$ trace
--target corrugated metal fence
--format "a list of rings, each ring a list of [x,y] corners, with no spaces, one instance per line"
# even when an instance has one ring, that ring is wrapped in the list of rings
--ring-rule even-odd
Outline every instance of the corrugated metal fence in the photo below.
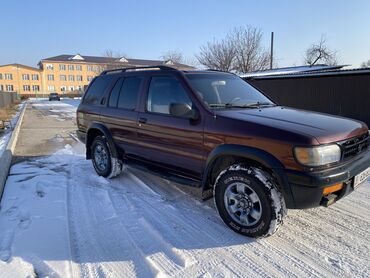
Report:
[[[291,77],[267,78],[245,79],[250,83],[261,90],[275,101],[281,105],[327,113],[357,119],[367,123],[370,128],[370,73],[366,74],[347,74],[316,76],[309,76]]]

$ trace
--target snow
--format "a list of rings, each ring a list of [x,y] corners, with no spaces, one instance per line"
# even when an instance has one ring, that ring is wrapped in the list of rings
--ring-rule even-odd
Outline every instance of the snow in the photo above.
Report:
[[[108,180],[96,176],[90,162],[83,158],[84,148],[79,144],[73,147],[68,146],[49,157],[29,160],[12,166],[0,212],[0,273],[5,276],[28,276],[35,272],[42,276],[58,277],[87,276],[131,277],[166,276],[272,276],[308,277],[333,276],[370,276],[368,263],[370,247],[368,234],[370,206],[368,202],[370,185],[364,185],[347,198],[328,209],[320,208],[304,211],[290,211],[284,224],[274,236],[261,240],[253,240],[237,235],[223,225],[211,203],[201,203],[194,197],[158,178],[128,167],[118,179]]]
[[[0,134],[1,135],[0,140],[0,157],[4,151],[9,140],[11,135],[11,131],[9,130],[6,131],[2,134]]]
[[[20,104],[18,107],[18,110],[14,117],[11,119],[10,124],[11,128],[8,128],[3,131],[0,131],[0,156],[2,155],[9,141],[14,127],[15,127],[18,120],[19,116],[24,104]]]
[[[68,119],[75,118],[76,110],[80,102],[80,99],[63,99],[60,101],[38,100],[30,100],[30,105],[40,110],[44,110],[44,111],[49,113],[51,115],[50,116],[58,118],[61,121],[65,121],[63,120]]]
[[[222,223],[211,200],[204,203],[188,192],[184,187],[137,169],[126,167],[119,177],[109,180],[97,176],[90,161],[84,159],[85,148],[81,143],[72,146],[68,145],[51,156],[39,158],[30,158],[12,166],[1,204],[0,215],[0,277],[140,277],[267,277],[370,277],[370,239],[370,183],[364,184],[353,193],[330,207],[296,211],[290,210],[276,234],[268,238],[254,240],[234,233]],[[63,110],[73,109],[62,105]],[[45,104],[45,111],[51,107]]]

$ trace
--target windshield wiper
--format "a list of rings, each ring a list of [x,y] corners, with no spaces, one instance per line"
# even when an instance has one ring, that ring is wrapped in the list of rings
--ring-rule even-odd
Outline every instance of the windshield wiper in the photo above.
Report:
[[[227,106],[224,104],[208,104],[209,107],[214,108],[223,108]]]
[[[230,103],[222,104],[224,103],[217,104],[219,103],[213,104],[209,104],[209,107],[214,108],[257,108],[269,106],[276,106],[276,104],[268,102],[254,102],[256,103],[238,104]]]
[[[225,107],[245,108],[259,108],[265,106],[263,107],[270,106],[276,106],[276,104],[268,102],[256,102],[252,103],[248,103],[239,105],[230,103],[225,104]]]

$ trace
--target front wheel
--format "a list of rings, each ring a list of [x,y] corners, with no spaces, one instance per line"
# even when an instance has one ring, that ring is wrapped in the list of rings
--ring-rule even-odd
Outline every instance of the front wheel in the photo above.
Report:
[[[110,178],[117,176],[121,173],[122,169],[122,162],[112,156],[112,151],[111,153],[110,147],[105,137],[101,136],[95,137],[91,146],[92,160],[93,165],[96,172],[99,176]]]
[[[268,173],[258,168],[252,167],[245,167],[239,163],[231,166],[220,173],[216,181],[214,189],[215,203],[222,220],[234,231],[246,236],[253,237],[264,237],[272,235],[279,227],[286,212],[285,202],[276,184]]]

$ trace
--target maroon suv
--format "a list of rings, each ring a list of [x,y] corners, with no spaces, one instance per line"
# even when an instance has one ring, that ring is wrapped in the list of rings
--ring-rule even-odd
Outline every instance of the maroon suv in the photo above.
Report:
[[[182,71],[162,66],[152,68],[139,68],[105,71],[91,82],[82,100],[77,112],[78,136],[86,145],[86,158],[91,159],[98,175],[111,178],[120,174],[123,163],[139,165],[175,181],[201,188],[204,199],[214,196],[217,209],[223,221],[236,232],[253,237],[267,236],[273,234],[281,223],[287,208],[298,209],[330,205],[354,190],[370,176],[370,159],[368,127],[364,123],[350,119],[279,106],[256,89],[234,74],[215,71]]]

